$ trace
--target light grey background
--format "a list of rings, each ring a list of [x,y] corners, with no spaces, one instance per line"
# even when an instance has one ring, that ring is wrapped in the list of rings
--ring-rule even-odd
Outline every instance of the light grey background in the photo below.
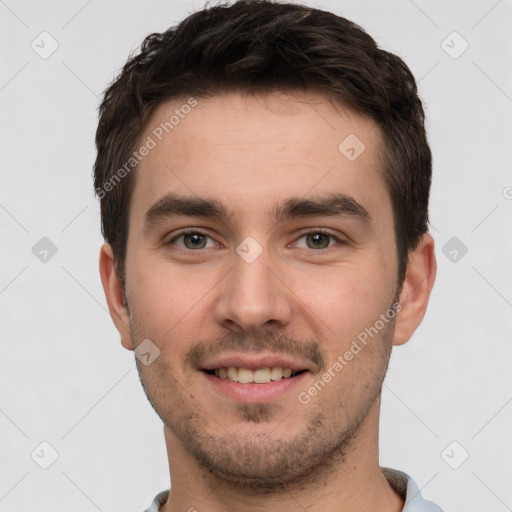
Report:
[[[101,240],[98,204],[93,195],[91,173],[95,152],[93,143],[100,95],[129,55],[149,32],[162,31],[203,5],[203,1],[37,1],[0,0],[0,31],[2,58],[0,77],[1,128],[0,251],[0,510],[4,512],[47,511],[142,511],[157,493],[169,485],[162,424],[146,400],[138,380],[132,353],[123,349],[106,308],[98,271],[98,254]],[[429,138],[435,159],[431,206],[431,231],[437,241],[438,275],[425,321],[408,344],[395,348],[383,394],[381,437],[381,464],[406,471],[417,481],[424,495],[452,512],[512,511],[512,409],[511,344],[512,319],[512,166],[510,149],[512,120],[512,1],[378,1],[331,1],[308,4],[331,10],[362,25],[385,48],[402,56],[417,77],[421,94],[427,106]],[[31,250],[42,237],[48,237],[59,251],[43,263]],[[59,48],[45,60],[30,46],[47,53],[56,40]],[[58,459],[46,470],[39,466],[52,462],[52,449],[42,443],[46,441],[58,452]],[[456,469],[463,459],[466,450],[470,457]],[[463,256],[461,242],[468,248]]]

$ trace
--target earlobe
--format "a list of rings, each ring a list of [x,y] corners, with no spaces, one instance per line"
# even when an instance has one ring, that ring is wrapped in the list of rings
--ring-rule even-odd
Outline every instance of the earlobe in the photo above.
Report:
[[[100,274],[103,287],[111,317],[116,327],[120,334],[123,347],[130,350],[134,350],[130,332],[130,323],[129,314],[124,299],[123,291],[116,271],[115,266],[112,248],[108,243],[104,243],[100,250],[99,267]]]
[[[402,308],[397,317],[393,339],[393,345],[400,345],[405,343],[410,339],[414,332],[421,322],[425,314],[431,292],[435,279],[437,265],[434,250],[434,240],[430,234],[426,232],[423,236],[415,250],[409,253],[409,260],[405,278],[399,301]]]

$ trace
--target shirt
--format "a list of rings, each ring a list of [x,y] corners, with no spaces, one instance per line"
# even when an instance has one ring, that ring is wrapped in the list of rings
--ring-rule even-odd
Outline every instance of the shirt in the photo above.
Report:
[[[417,484],[406,473],[388,468],[381,468],[384,475],[391,486],[405,502],[402,512],[443,512],[443,510],[435,504],[429,501],[423,499]],[[151,505],[145,512],[158,512],[160,506],[165,503],[169,495],[169,490],[161,492],[156,496]]]

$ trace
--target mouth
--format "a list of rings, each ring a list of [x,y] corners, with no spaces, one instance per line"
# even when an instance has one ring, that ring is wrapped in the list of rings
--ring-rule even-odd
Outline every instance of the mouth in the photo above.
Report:
[[[294,370],[290,368],[276,367],[267,367],[254,369],[241,367],[231,367],[221,367],[208,370],[206,369],[202,371],[213,377],[243,384],[267,384],[271,382],[287,379],[291,379],[309,370],[305,369],[301,370]]]
[[[304,369],[300,370],[279,366],[268,366],[261,368],[248,368],[241,366],[223,366],[218,368],[203,369],[199,373],[205,377],[205,381],[208,385],[204,392],[211,392],[223,399],[233,400],[238,403],[257,404],[270,403],[285,400],[293,404],[297,402],[292,393],[297,393],[307,385],[308,375],[312,375],[311,371]]]
[[[219,355],[214,358],[202,360],[198,368],[200,375],[204,376],[205,391],[223,399],[235,400],[240,403],[267,403],[284,400],[293,402],[292,393],[303,388],[309,380],[308,376],[312,376],[318,369],[315,364],[307,360],[296,357],[274,353],[253,352],[249,353],[238,353],[232,352]]]

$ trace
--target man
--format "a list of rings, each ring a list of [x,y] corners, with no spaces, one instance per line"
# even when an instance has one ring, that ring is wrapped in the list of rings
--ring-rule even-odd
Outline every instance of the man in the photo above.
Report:
[[[101,203],[102,227],[106,242],[100,252],[100,273],[111,315],[126,349],[135,350],[140,379],[149,400],[163,421],[172,487],[157,496],[148,511],[327,511],[438,512],[441,508],[424,500],[408,474],[378,466],[378,438],[380,395],[392,347],[407,342],[423,318],[435,277],[434,241],[427,230],[432,158],[424,130],[424,114],[412,74],[399,58],[378,48],[372,38],[352,22],[327,12],[297,5],[246,0],[204,9],[164,33],[149,35],[104,95],[96,139],[95,188]]]

